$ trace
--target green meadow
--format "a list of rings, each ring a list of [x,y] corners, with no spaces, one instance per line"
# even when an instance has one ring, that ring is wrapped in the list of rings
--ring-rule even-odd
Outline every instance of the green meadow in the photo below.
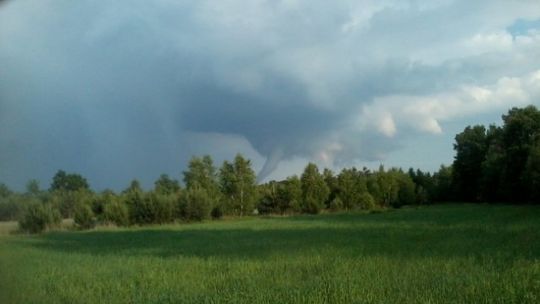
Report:
[[[529,206],[453,204],[414,208],[406,208],[373,213],[348,213],[282,217],[255,217],[188,224],[125,228],[101,227],[88,231],[52,231],[36,236],[10,233],[13,223],[0,223],[0,303],[540,303],[540,207]]]

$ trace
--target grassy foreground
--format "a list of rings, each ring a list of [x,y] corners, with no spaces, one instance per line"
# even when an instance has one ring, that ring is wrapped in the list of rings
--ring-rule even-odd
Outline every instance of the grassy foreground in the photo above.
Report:
[[[85,232],[51,232],[40,236],[0,235],[0,303],[465,303],[540,303],[540,206],[442,205],[433,207],[411,208],[376,214],[342,214],[280,218],[254,218],[197,224],[121,229],[103,228]]]

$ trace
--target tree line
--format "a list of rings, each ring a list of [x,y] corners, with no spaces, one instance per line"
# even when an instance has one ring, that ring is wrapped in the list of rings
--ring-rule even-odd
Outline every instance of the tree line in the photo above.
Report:
[[[294,175],[280,181],[272,181],[258,185],[250,161],[239,154],[231,161],[224,161],[218,169],[209,155],[192,158],[183,174],[183,184],[163,173],[155,182],[152,190],[144,191],[137,180],[133,180],[127,188],[117,193],[109,189],[98,193],[91,189],[86,179],[78,174],[59,171],[54,175],[49,189],[41,190],[36,180],[28,181],[25,193],[14,193],[5,184],[0,184],[0,220],[18,220],[22,231],[39,232],[59,224],[63,218],[73,218],[76,228],[87,229],[99,224],[111,224],[122,226],[170,223],[176,221],[199,221],[207,219],[219,219],[224,216],[241,216],[257,214],[313,214],[346,210],[368,210],[384,208],[398,208],[404,205],[426,204],[456,200],[472,202],[537,202],[540,195],[540,113],[533,105],[525,108],[512,108],[503,118],[503,126],[468,126],[455,137],[455,160],[451,166],[442,166],[434,173],[411,169],[404,171],[399,168],[386,169],[381,165],[377,170],[346,168],[336,174],[328,169],[320,170],[314,163],[309,163],[300,176]]]
[[[469,201],[524,203],[522,202],[536,203],[540,202],[540,112],[535,106],[528,106],[524,108],[513,108],[506,114],[502,116],[503,126],[491,125],[487,127],[482,125],[468,126],[460,133],[456,135],[454,147],[456,154],[453,166],[453,191],[455,199]]]

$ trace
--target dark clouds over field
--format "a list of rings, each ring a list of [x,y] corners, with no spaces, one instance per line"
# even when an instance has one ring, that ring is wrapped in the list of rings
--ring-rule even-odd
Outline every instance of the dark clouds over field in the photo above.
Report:
[[[351,165],[375,165],[380,162],[402,166],[416,166],[430,170],[450,161],[453,134],[471,122],[496,122],[509,107],[540,103],[540,2],[536,1],[240,1],[111,1],[11,0],[0,4],[0,180],[20,189],[29,178],[40,178],[44,187],[57,169],[79,172],[88,178],[95,188],[122,188],[135,176],[148,186],[163,171],[178,178],[192,154],[213,154],[218,163],[240,151],[252,159],[258,171],[269,160],[262,175],[277,178],[297,172],[309,160],[334,168]]]

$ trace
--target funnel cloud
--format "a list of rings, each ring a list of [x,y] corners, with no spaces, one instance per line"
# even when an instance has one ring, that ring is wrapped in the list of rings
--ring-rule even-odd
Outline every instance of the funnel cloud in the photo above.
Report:
[[[211,154],[218,164],[240,152],[252,160],[260,182],[299,173],[297,169],[309,161],[335,169],[351,165],[376,167],[379,163],[432,170],[452,160],[452,137],[467,124],[499,122],[499,114],[511,107],[540,103],[540,4],[537,0],[509,2],[505,0],[475,1],[442,0],[421,4],[417,1],[244,1],[167,1],[13,0],[0,2],[0,181],[21,190],[29,179],[38,178],[45,189],[58,169],[77,172],[87,177],[92,187],[99,190],[106,188],[121,189],[136,177],[148,188],[162,172],[178,178],[192,155]]]

